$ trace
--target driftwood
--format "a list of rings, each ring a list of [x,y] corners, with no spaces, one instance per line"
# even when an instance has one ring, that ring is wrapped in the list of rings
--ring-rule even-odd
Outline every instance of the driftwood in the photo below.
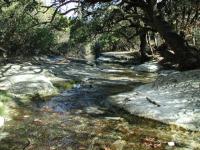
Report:
[[[6,52],[8,51],[0,46],[0,51]]]
[[[156,102],[152,100],[148,97],[146,97],[146,100],[154,105],[157,105],[155,106],[160,107],[161,105]]]

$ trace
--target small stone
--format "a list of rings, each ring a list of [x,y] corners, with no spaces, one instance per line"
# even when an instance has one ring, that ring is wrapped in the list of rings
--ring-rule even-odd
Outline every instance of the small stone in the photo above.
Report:
[[[24,115],[23,118],[29,118],[31,116],[27,115]]]
[[[74,87],[72,88],[79,89],[81,88],[81,85],[79,84],[76,84],[72,86]]]
[[[116,150],[123,150],[124,146],[126,145],[126,141],[122,140],[118,140],[116,141],[112,144],[111,149]]]
[[[105,117],[105,119],[110,120],[123,120],[123,118],[119,117]]]
[[[168,146],[173,147],[175,146],[175,142],[168,142]]]

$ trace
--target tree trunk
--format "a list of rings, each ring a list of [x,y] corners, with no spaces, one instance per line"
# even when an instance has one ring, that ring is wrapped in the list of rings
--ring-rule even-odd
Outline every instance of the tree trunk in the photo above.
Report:
[[[146,39],[147,32],[145,31],[144,31],[140,33],[140,49],[141,59],[141,63],[145,63],[143,62],[150,60],[150,58],[147,54],[147,45],[148,47]]]
[[[163,13],[159,11],[158,6],[158,4],[156,0],[148,0],[146,3],[146,7],[144,8],[143,9],[148,19],[147,24],[157,31],[165,41],[170,48],[174,51],[175,55],[175,60],[181,70],[193,69],[198,68],[200,67],[200,51],[194,48],[189,46],[186,40],[175,31],[174,31],[172,26],[169,22],[165,21]]]
[[[159,33],[163,38],[171,49],[174,51],[175,55],[175,60],[179,66],[180,69],[183,70],[199,68],[200,66],[200,51],[188,45],[184,38],[182,37],[174,31],[170,24],[160,17],[159,18],[158,16],[153,18],[153,26]]]

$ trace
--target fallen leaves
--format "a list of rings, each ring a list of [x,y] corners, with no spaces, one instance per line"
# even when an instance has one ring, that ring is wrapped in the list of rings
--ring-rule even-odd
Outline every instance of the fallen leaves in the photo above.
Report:
[[[33,120],[33,122],[35,125],[42,126],[47,125],[47,123],[41,120],[36,118],[36,119]]]
[[[142,139],[142,144],[146,146],[146,147],[153,148],[158,148],[162,147],[162,142],[160,141],[155,137],[144,137],[146,138]]]

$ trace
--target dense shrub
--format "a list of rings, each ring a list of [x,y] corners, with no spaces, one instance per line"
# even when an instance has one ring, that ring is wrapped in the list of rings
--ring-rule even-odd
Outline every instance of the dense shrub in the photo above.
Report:
[[[8,56],[30,55],[43,54],[47,54],[51,52],[49,50],[53,49],[56,44],[57,31],[67,27],[67,19],[63,17],[57,16],[53,23],[48,23],[52,14],[52,10],[42,14],[43,9],[45,9],[41,7],[41,4],[36,1],[25,0],[13,1],[8,5],[2,0],[0,0],[0,14],[1,12],[0,19],[0,47],[6,50]]]

